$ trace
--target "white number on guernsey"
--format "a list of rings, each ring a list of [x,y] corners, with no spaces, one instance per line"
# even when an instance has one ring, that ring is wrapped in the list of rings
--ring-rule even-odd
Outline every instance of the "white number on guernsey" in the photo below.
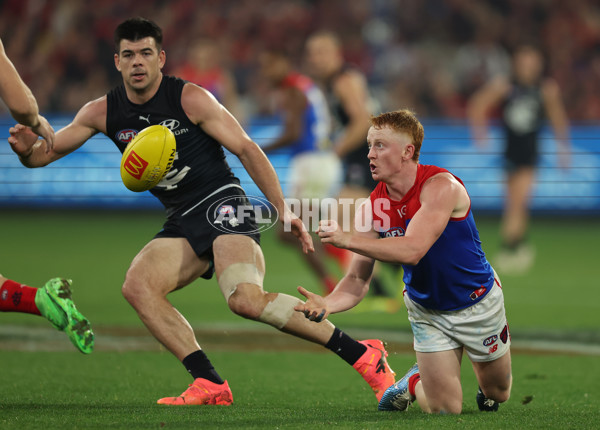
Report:
[[[180,171],[177,169],[173,169],[169,171],[169,172],[162,181],[157,184],[156,187],[160,187],[165,188],[165,191],[173,190],[173,189],[177,188],[177,184],[185,177],[190,169],[190,167],[186,166]],[[175,160],[178,160],[178,155],[176,152]]]

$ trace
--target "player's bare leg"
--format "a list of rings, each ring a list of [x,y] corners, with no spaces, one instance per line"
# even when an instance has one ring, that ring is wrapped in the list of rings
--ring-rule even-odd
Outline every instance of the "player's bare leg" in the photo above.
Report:
[[[318,323],[309,320],[301,313],[294,311],[294,307],[301,302],[298,298],[280,293],[267,293],[262,288],[265,266],[263,254],[259,246],[248,236],[224,235],[217,238],[212,246],[215,259],[215,268],[218,282],[231,310],[241,316],[266,323],[282,331],[319,344],[331,350],[354,367],[371,387],[379,401],[386,388],[394,383],[394,373],[389,367],[386,360],[387,353],[381,341],[371,340],[358,342],[336,328],[328,320]]]
[[[510,350],[501,357],[493,361],[487,362],[474,362],[472,363],[475,374],[479,383],[479,386],[486,399],[492,400],[498,403],[503,403],[509,399],[512,385],[511,358]]]
[[[535,177],[535,170],[531,167],[522,167],[508,175],[507,182],[507,193],[502,222],[502,250],[494,261],[500,271],[506,273],[521,273],[527,271],[533,263],[534,257],[534,250],[525,243],[529,217],[529,200]]]
[[[202,405],[211,404],[230,405],[234,401],[227,382],[222,380],[198,344],[192,328],[188,322],[171,304],[166,298],[167,294],[190,283],[209,269],[209,261],[198,258],[185,238],[161,238],[153,240],[143,248],[133,261],[128,271],[122,293],[137,312],[140,318],[156,339],[160,342],[180,360],[195,380],[181,396],[158,399],[158,404],[175,405]]]
[[[529,215],[528,203],[535,176],[535,169],[528,167],[523,167],[509,174],[507,181],[507,191],[506,206],[503,221],[502,231],[503,239],[507,244],[513,243],[522,240],[526,233]]]
[[[191,326],[188,322],[166,298],[167,294],[190,283],[206,271],[209,266],[208,261],[199,259],[187,241],[182,238],[159,238],[153,240],[146,245],[134,259],[128,271],[122,290],[124,296],[137,312],[140,318],[154,337],[179,359],[182,360],[191,353],[200,349]]]
[[[272,325],[285,332],[290,333],[307,340],[325,345],[332,335],[335,327],[328,321],[318,324],[308,320],[301,314],[293,311],[293,307],[301,300],[282,293],[267,293],[262,288],[262,281],[265,271],[264,257],[258,244],[249,237],[240,235],[223,235],[214,240],[213,251],[215,258],[215,268],[217,279],[232,311],[245,318],[256,320]],[[255,282],[242,282],[225,285],[228,281],[223,277],[235,276],[232,270],[236,270],[236,264],[239,270],[251,270],[255,266],[259,279]],[[266,308],[268,304],[273,308],[272,312]]]
[[[417,352],[417,358],[418,364],[413,365],[404,376],[386,390],[379,403],[378,409],[382,411],[405,411],[416,400],[421,408],[425,413],[449,413],[460,414],[462,407],[462,390],[460,382],[460,365],[462,357],[462,347],[452,350],[428,353]]]
[[[462,409],[462,390],[460,378],[460,369],[463,351],[461,347],[453,350],[429,353],[416,352],[419,366],[421,381],[415,385],[415,394],[418,404],[424,412],[431,413],[446,413],[459,414]]]

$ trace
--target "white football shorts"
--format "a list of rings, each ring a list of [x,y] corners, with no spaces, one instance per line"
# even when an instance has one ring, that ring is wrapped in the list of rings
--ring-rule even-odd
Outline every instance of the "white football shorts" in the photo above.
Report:
[[[505,312],[503,294],[499,278],[495,275],[495,284],[485,297],[473,306],[457,311],[438,311],[426,309],[409,298],[408,294],[404,294],[404,299],[414,337],[414,349],[418,352],[436,352],[450,350],[463,347],[472,361],[479,362],[493,361],[503,356],[510,349],[510,335]]]
[[[322,199],[336,197],[340,190],[342,181],[342,165],[340,160],[333,152],[325,151],[312,151],[299,154],[295,156],[291,159],[289,177],[288,175],[287,197],[297,199]]]

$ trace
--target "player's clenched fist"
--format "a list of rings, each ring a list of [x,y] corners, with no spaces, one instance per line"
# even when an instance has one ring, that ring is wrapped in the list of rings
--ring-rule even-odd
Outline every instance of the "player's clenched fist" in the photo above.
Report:
[[[343,232],[336,221],[332,220],[323,220],[319,222],[319,227],[316,233],[317,233],[323,243],[328,243],[340,248],[348,248],[350,244],[350,240],[351,236],[348,234]]]

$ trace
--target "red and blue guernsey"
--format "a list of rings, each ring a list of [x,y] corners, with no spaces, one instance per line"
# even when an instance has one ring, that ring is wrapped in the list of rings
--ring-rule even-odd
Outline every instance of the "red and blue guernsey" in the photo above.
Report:
[[[484,254],[470,207],[468,213],[462,218],[450,218],[445,230],[417,265],[403,265],[406,292],[413,301],[428,309],[443,311],[448,311],[464,309],[478,302],[490,291],[494,284],[494,273]],[[373,209],[374,226],[384,226],[378,229],[381,238],[403,236],[413,216],[421,208],[420,197],[422,187],[428,178],[448,170],[435,166],[418,164],[415,183],[400,202],[390,199],[385,183],[380,182],[370,196]],[[390,205],[381,205],[387,199]],[[454,177],[464,186],[461,179]]]
[[[330,126],[330,120],[327,102],[321,90],[315,85],[311,79],[304,75],[298,73],[292,72],[281,82],[280,87],[283,88],[293,87],[301,90],[304,94],[307,100],[306,107],[304,111],[303,120],[302,134],[297,141],[290,146],[292,157],[304,152],[313,151],[324,150],[329,138]]]

